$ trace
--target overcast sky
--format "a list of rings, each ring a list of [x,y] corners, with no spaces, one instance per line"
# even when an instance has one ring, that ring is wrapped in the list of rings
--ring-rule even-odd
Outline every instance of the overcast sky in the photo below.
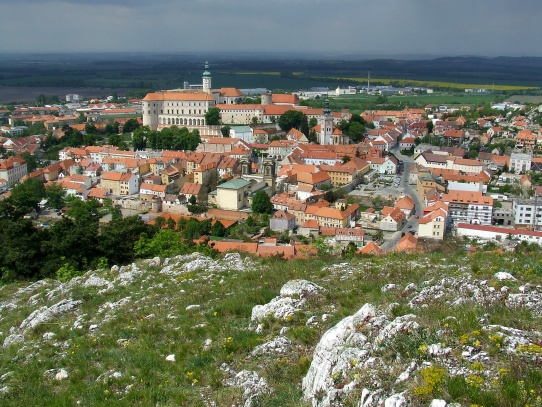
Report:
[[[0,0],[0,52],[8,51],[39,52],[106,51],[209,52],[218,51],[267,52],[303,52],[329,54],[349,54],[373,56],[421,55],[542,56],[542,0],[290,0]]]

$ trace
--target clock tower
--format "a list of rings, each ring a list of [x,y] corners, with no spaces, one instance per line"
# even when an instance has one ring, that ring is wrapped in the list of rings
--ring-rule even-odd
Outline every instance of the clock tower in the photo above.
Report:
[[[203,88],[203,92],[207,93],[210,95],[212,90],[211,83],[211,78],[212,80],[211,74],[209,71],[209,65],[207,61],[206,60],[205,66],[205,70],[203,74],[202,82]]]

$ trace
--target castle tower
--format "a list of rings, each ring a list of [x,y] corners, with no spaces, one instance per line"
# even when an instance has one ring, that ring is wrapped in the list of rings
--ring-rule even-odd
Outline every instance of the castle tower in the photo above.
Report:
[[[323,116],[320,120],[320,132],[318,142],[322,145],[328,145],[332,144],[333,119],[329,105],[329,100],[330,99],[326,98],[325,105],[323,111]]]
[[[210,72],[209,71],[209,65],[207,61],[206,60],[205,66],[205,70],[203,74],[202,82],[203,88],[203,92],[208,93],[210,96],[212,91],[211,83],[212,77]]]
[[[272,105],[272,96],[271,92],[267,92],[261,95],[261,105]]]

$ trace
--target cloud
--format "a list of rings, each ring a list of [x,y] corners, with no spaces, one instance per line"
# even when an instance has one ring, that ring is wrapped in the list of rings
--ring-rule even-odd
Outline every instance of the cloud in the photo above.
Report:
[[[46,51],[163,51],[167,52],[232,50],[237,51],[271,51],[374,54],[382,55],[399,54],[422,54],[541,55],[537,39],[542,37],[542,26],[537,21],[542,12],[542,2],[538,0],[522,0],[521,5],[509,0],[470,0],[440,1],[418,0],[333,0],[162,0],[158,2],[146,0],[27,0],[0,0],[3,12],[0,16],[0,35],[10,40],[0,43],[0,50]]]

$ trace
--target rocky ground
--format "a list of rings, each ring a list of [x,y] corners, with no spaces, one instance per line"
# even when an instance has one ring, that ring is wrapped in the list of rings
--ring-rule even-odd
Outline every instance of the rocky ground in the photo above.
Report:
[[[347,262],[319,260],[302,262],[262,261],[230,254],[215,260],[196,253],[169,259],[156,258],[108,270],[93,270],[64,284],[50,279],[0,287],[0,399],[3,405],[20,405],[27,402],[44,405],[125,405],[256,406],[401,406],[542,405],[542,292],[537,257],[481,254],[476,257],[399,255],[377,258],[360,258]]]

